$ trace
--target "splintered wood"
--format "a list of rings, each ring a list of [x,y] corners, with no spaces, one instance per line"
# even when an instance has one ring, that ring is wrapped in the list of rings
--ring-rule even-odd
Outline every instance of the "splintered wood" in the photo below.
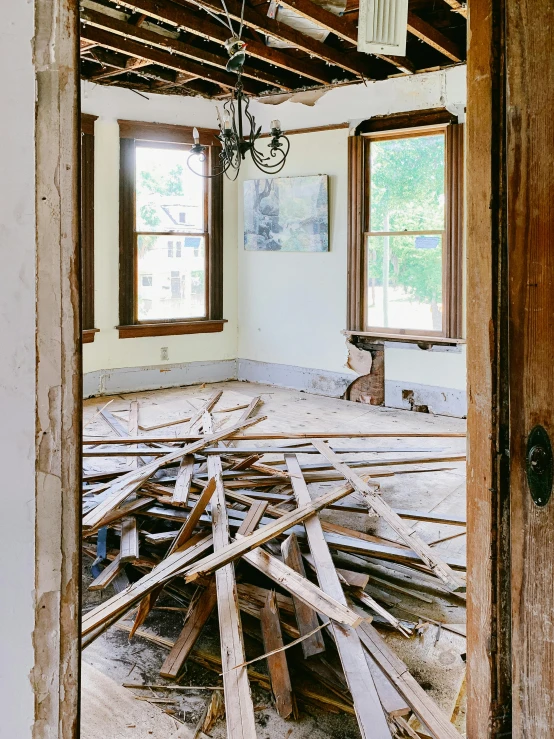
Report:
[[[230,399],[220,390],[194,398],[172,411],[170,421],[147,414],[149,424],[139,422],[144,414],[136,399],[127,406],[126,423],[116,416],[118,404],[97,413],[95,427],[105,423],[106,435],[85,439],[86,460],[104,458],[105,470],[83,475],[83,554],[93,560],[91,590],[106,591],[101,602],[82,616],[83,645],[88,645],[108,628],[122,628],[133,638],[147,638],[169,651],[159,671],[163,680],[180,681],[189,660],[219,674],[224,688],[209,700],[195,734],[202,737],[223,715],[229,739],[256,739],[256,712],[249,687],[253,683],[271,692],[278,716],[294,723],[305,709],[355,715],[362,739],[405,737],[460,738],[458,731],[394,651],[394,638],[408,645],[427,627],[449,630],[450,637],[463,639],[463,624],[428,620],[417,612],[430,604],[464,603],[465,562],[428,545],[455,540],[463,532],[464,520],[450,513],[395,509],[385,501],[376,481],[382,476],[408,481],[411,474],[437,472],[464,455],[436,453],[432,448],[406,448],[404,439],[454,438],[462,434],[448,433],[314,431],[289,433],[261,414],[262,397]],[[159,617],[158,608],[181,619],[176,642],[139,627]],[[384,536],[351,528],[352,513],[386,525]],[[198,647],[205,627],[217,635],[216,618],[219,627],[220,655],[203,652]],[[418,452],[410,458],[379,459],[381,452]],[[368,438],[389,440],[386,447],[366,447]],[[266,665],[268,677],[249,666],[259,659]],[[328,485],[321,495],[311,483]],[[332,521],[319,515],[327,509],[332,512]]]

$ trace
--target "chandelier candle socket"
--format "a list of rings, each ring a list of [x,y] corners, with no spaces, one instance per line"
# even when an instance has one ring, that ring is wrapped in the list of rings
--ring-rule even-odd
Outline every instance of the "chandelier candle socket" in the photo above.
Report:
[[[281,129],[280,120],[271,121],[271,138],[269,142],[267,154],[257,148],[257,143],[262,134],[261,126],[257,126],[254,116],[249,112],[250,98],[244,93],[240,74],[232,99],[225,102],[223,120],[218,113],[219,125],[219,133],[216,137],[220,144],[219,160],[212,175],[203,175],[194,164],[196,157],[201,164],[205,161],[208,147],[200,144],[195,134],[188,165],[192,171],[200,176],[215,177],[226,174],[229,179],[236,180],[242,164],[248,152],[259,170],[267,174],[276,174],[283,169],[290,147],[290,141]]]

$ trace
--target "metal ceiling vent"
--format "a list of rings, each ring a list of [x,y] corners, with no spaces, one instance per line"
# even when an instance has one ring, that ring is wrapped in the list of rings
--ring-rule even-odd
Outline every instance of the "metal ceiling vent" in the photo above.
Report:
[[[406,51],[408,0],[360,0],[358,34],[358,50],[366,53],[383,54],[399,56],[404,56]]]

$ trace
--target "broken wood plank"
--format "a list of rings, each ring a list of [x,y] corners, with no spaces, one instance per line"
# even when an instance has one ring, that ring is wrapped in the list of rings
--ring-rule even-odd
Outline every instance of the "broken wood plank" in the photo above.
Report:
[[[409,672],[407,667],[404,663],[390,648],[371,624],[365,622],[356,630],[365,648],[394,686],[410,706],[418,718],[429,730],[435,739],[461,739],[461,736],[443,712],[426,692],[421,687]]]
[[[212,537],[201,534],[197,534],[185,544],[186,548],[176,552],[161,562],[139,580],[131,585],[126,591],[117,594],[82,616],[82,635],[86,635],[111,618],[124,613],[142,598],[160,584],[165,582],[173,577],[189,563],[213,546]]]
[[[154,425],[147,426],[145,425],[139,425],[139,428],[144,431],[151,431],[156,430],[174,425],[177,425],[191,421],[194,416],[190,415],[178,419]],[[213,413],[226,413],[244,409],[248,407],[247,403],[232,407],[228,407],[220,409],[215,409]]]
[[[466,434],[462,432],[356,432],[349,431],[325,432],[316,431],[312,432],[279,432],[275,431],[243,433],[236,431],[227,438],[234,441],[238,440],[243,441],[284,439],[288,440],[301,439],[315,439],[386,438],[465,438]],[[176,443],[188,443],[202,439],[203,435],[196,433],[174,437],[139,437],[128,440],[124,443]],[[83,444],[97,444],[101,443],[110,444],[122,443],[116,438],[106,439],[100,438],[83,440]]]
[[[284,532],[291,526],[300,523],[310,516],[349,494],[352,490],[352,485],[346,485],[321,496],[311,502],[283,515],[273,523],[263,527],[250,535],[236,540],[225,547],[220,551],[201,560],[186,571],[186,581],[193,581],[197,576],[210,573]]]
[[[168,555],[179,549],[190,539],[197,524],[201,516],[204,512],[212,497],[216,489],[216,480],[212,477],[208,482],[193,507],[185,522],[175,538],[172,545],[169,550]]]
[[[277,711],[281,718],[286,719],[293,713],[293,698],[292,689],[286,656],[284,651],[274,651],[283,650],[284,646],[277,603],[274,591],[270,591],[267,595],[265,604],[261,612],[261,626],[264,648],[265,652],[276,652],[267,656],[267,661],[273,695]]]
[[[193,455],[185,455],[182,459],[176,480],[172,498],[174,505],[186,505],[187,503],[191,483],[193,475],[195,459]]]
[[[300,575],[275,557],[271,555],[261,548],[242,554],[244,560],[265,574],[283,588],[300,599],[318,612],[339,623],[351,626],[357,626],[360,616],[345,605]]]
[[[234,566],[232,562],[216,571],[215,575],[223,676],[227,733],[228,739],[256,739],[255,716],[246,667],[238,667],[245,662],[245,655],[236,584]],[[213,546],[216,554],[227,546],[230,538],[225,495],[221,474],[222,470],[220,457],[214,456],[208,459],[208,473],[215,483],[212,506]],[[204,430],[209,434],[212,430],[212,419],[207,411],[202,418]]]
[[[202,419],[205,412],[210,412],[217,403],[221,397],[224,391],[214,391],[210,397],[204,402],[192,417],[189,426],[189,432],[193,431],[194,428],[198,422]],[[207,430],[203,429],[204,433]]]
[[[418,535],[415,531],[411,530],[383,499],[372,490],[368,484],[345,464],[340,459],[329,447],[326,443],[318,439],[313,439],[312,443],[352,485],[357,491],[363,495],[369,507],[391,526],[410,548],[416,552],[427,566],[454,592],[465,592],[466,584]]]
[[[88,590],[96,591],[105,589],[118,575],[123,567],[124,566],[119,556],[107,565],[104,569],[93,581],[88,587]]]
[[[359,728],[363,738],[372,739],[391,736],[372,676],[365,660],[359,638],[353,628],[338,628],[332,623],[331,628],[345,675],[354,703]],[[304,521],[309,544],[316,568],[317,577],[322,590],[346,606],[346,600],[335,569],[317,514]],[[305,507],[311,499],[296,456],[287,454],[285,458],[291,478],[294,492],[299,506]]]
[[[160,670],[160,676],[169,679],[177,679],[183,666],[196,642],[203,628],[214,609],[217,601],[217,596],[215,579],[214,577],[207,588],[199,589],[191,601],[187,614],[185,624],[178,638],[164,662]]]
[[[248,510],[247,514],[237,532],[238,535],[246,536],[253,532],[257,527],[265,512],[268,506],[267,501],[254,501]]]
[[[353,594],[359,601],[379,615],[406,637],[410,637],[412,633],[402,625],[400,621],[397,619],[378,603],[369,595],[362,590],[353,589]]]
[[[296,619],[299,631],[303,637],[313,631],[319,624],[316,612],[303,601],[293,596],[293,600]],[[302,577],[306,577],[301,555],[296,536],[292,534],[281,544],[281,549],[284,563],[300,574]],[[325,651],[325,644],[321,632],[316,632],[302,642],[302,650],[305,658],[318,654]]]
[[[132,561],[138,559],[139,555],[139,535],[137,525],[136,517],[127,517],[122,520],[121,525],[120,552],[120,559],[123,563]]]
[[[107,488],[112,492],[97,507],[83,518],[83,527],[94,527],[108,513],[116,507],[153,474],[166,464],[180,459],[188,454],[193,454],[209,444],[226,438],[236,432],[237,428],[244,428],[265,420],[261,417],[240,424],[236,424],[226,429],[218,431],[214,434],[202,436],[199,440],[154,461],[135,471],[128,472]]]

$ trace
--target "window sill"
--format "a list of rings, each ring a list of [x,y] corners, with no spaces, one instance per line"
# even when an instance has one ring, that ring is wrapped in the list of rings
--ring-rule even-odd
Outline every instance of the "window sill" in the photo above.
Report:
[[[99,332],[99,329],[93,328],[95,329],[82,329],[82,343],[84,344],[89,343],[93,343],[95,339],[95,334]]]
[[[119,333],[119,339],[159,336],[222,332],[227,319],[221,319],[219,320],[207,320],[174,322],[144,323],[116,327]]]
[[[394,341],[406,343],[424,344],[431,345],[459,345],[466,344],[466,339],[458,338],[451,338],[439,336],[434,336],[407,334],[388,334],[379,332],[347,331],[342,332],[347,336],[358,336],[365,337],[379,341]]]

